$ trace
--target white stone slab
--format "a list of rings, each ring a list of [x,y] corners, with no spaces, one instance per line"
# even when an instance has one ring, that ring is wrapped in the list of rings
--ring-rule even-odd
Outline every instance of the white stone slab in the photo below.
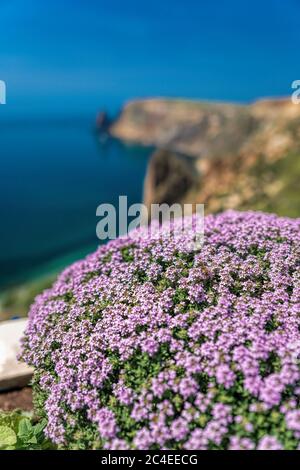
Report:
[[[16,387],[20,387],[28,384],[34,370],[22,362],[17,361],[17,355],[20,349],[20,340],[26,327],[27,319],[20,319],[18,320],[13,320],[2,322],[0,322],[0,390],[5,390]]]

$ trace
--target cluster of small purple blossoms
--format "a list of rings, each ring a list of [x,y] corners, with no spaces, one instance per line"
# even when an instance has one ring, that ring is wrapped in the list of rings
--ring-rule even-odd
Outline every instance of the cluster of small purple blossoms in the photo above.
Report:
[[[227,211],[223,214],[205,217],[205,236],[203,246],[191,251],[194,234],[192,227],[180,237],[160,236],[159,230],[137,229],[133,237],[124,237],[110,242],[83,260],[72,265],[61,274],[51,289],[38,296],[29,313],[30,320],[23,342],[22,358],[35,368],[34,388],[39,410],[48,420],[46,433],[53,442],[64,448],[145,449],[298,449],[300,440],[300,219],[290,219],[260,213]]]

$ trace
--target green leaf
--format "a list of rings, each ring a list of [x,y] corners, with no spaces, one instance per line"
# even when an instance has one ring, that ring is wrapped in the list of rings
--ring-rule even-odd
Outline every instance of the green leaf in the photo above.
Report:
[[[37,444],[37,440],[36,436],[32,436],[31,438],[26,441],[27,443],[32,444]]]
[[[0,449],[6,448],[6,447],[15,445],[17,441],[17,437],[15,433],[12,429],[7,426],[0,426]]]
[[[47,421],[48,420],[44,419],[42,421],[35,425],[33,431],[34,429],[34,435],[37,436],[42,433],[45,427],[46,427]]]
[[[18,427],[20,420],[24,418],[23,417],[20,412],[16,411],[12,412],[4,412],[0,411],[0,426],[6,426],[14,430],[15,433],[19,432],[18,431]]]
[[[30,439],[30,438],[33,433],[33,427],[31,424],[29,419],[27,418],[25,418],[20,421],[19,426],[18,432],[18,436],[21,440],[25,440]]]

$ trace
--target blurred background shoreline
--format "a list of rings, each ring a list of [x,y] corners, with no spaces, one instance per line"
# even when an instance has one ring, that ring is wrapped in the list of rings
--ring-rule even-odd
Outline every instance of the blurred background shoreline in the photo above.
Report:
[[[1,160],[0,187],[0,320],[26,314],[34,296],[48,286],[63,267],[95,249],[99,243],[96,237],[96,207],[103,202],[116,204],[119,195],[127,195],[129,204],[139,202],[197,202],[206,204],[206,212],[217,212],[228,208],[266,210],[293,217],[298,216],[297,180],[299,176],[299,106],[291,104],[292,82],[300,78],[299,55],[300,6],[297,0],[240,1],[236,0],[208,2],[174,0],[170,2],[127,0],[98,1],[68,0],[63,1],[1,0],[0,79],[6,82],[6,104],[0,107],[0,156]],[[95,132],[97,113],[107,111],[106,135]],[[275,97],[268,103],[251,104],[262,97]]]
[[[259,100],[248,105],[177,99],[150,98],[145,100],[133,100],[126,104],[114,118],[103,112],[99,113],[93,125],[90,119],[47,120],[10,123],[0,129],[2,148],[10,157],[3,166],[4,183],[0,189],[0,198],[7,225],[2,227],[0,257],[0,320],[25,315],[36,294],[51,285],[59,271],[74,261],[95,250],[99,243],[96,237],[96,208],[101,203],[110,203],[117,207],[119,195],[127,195],[129,204],[143,202],[149,206],[153,203],[204,203],[206,213],[217,212],[231,208],[241,210],[261,210],[298,218],[300,211],[298,182],[300,177],[300,107],[293,104],[289,98]],[[14,145],[17,137],[23,144]]]

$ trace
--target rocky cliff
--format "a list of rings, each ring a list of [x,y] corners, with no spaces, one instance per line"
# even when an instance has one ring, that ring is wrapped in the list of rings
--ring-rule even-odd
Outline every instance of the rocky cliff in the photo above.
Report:
[[[273,211],[283,215],[300,216],[299,181],[300,177],[300,105],[295,105],[288,99],[261,100],[245,106],[231,104],[161,99],[150,99],[131,102],[125,106],[119,117],[110,127],[110,133],[117,138],[147,145],[153,145],[158,148],[150,161],[145,183],[145,200],[147,204],[154,202],[197,202],[206,204],[206,211],[215,212],[228,208],[246,209],[250,208]]]

